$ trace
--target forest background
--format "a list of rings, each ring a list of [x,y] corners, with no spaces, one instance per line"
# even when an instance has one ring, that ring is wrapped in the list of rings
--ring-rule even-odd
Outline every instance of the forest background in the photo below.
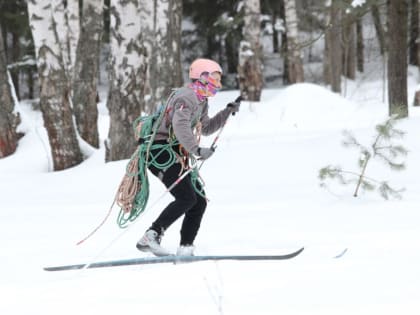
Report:
[[[363,79],[369,69],[366,65],[372,62],[381,65],[383,77],[383,100],[388,104],[390,116],[408,117],[408,105],[420,106],[420,91],[409,101],[407,94],[407,72],[411,66],[420,67],[419,14],[420,0],[278,0],[211,1],[199,0],[133,0],[129,1],[97,0],[20,0],[14,1],[0,0],[0,158],[8,156],[15,152],[22,134],[19,130],[19,101],[25,99],[41,110],[51,149],[52,170],[61,170],[80,164],[86,157],[85,146],[100,147],[97,121],[99,97],[106,97],[110,118],[109,134],[105,142],[105,160],[114,161],[129,158],[136,146],[132,129],[133,123],[138,116],[154,112],[165,99],[171,90],[188,82],[188,65],[197,57],[213,58],[221,64],[224,70],[223,89],[238,89],[245,100],[259,102],[263,88],[283,86],[301,82],[310,82],[329,87],[333,91],[346,97],[348,80]],[[99,93],[99,86],[107,86],[107,92],[104,96]]]

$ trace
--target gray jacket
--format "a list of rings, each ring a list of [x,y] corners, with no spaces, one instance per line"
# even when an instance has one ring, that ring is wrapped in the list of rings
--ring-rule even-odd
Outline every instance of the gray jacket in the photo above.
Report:
[[[192,88],[184,87],[178,89],[168,100],[165,115],[156,133],[155,140],[161,140],[168,139],[171,127],[176,138],[179,142],[188,152],[196,154],[199,146],[193,133],[193,129],[199,121],[202,123],[202,135],[209,135],[215,132],[222,127],[229,116],[230,110],[226,108],[220,111],[212,119],[208,115],[208,104],[207,99],[200,101]]]

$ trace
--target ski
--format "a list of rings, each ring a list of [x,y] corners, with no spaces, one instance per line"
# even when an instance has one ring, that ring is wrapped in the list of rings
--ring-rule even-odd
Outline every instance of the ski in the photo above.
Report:
[[[293,258],[300,254],[304,249],[303,247],[298,250],[289,254],[275,255],[217,255],[195,256],[178,256],[174,255],[159,257],[133,258],[131,259],[116,260],[100,262],[96,262],[89,264],[80,264],[48,267],[44,267],[44,271],[58,271],[75,270],[96,268],[115,267],[122,266],[143,265],[150,264],[171,263],[175,264],[180,263],[189,263],[203,261],[220,261],[225,260],[248,261],[284,260]]]

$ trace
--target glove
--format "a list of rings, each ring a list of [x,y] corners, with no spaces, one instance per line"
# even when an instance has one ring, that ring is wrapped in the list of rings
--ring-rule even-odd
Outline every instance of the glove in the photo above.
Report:
[[[233,115],[237,112],[239,111],[240,103],[241,102],[236,102],[232,102],[228,104],[227,104],[226,108],[227,107]]]
[[[215,150],[215,149],[211,147],[209,148],[199,147],[197,150],[197,154],[201,160],[205,160],[212,156]]]

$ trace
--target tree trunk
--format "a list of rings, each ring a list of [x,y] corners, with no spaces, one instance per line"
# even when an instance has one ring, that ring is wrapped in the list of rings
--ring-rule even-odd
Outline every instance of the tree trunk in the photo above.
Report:
[[[282,80],[284,85],[288,85],[289,83],[288,72],[289,74],[289,68],[287,55],[288,47],[287,39],[287,35],[285,31],[281,31],[281,56],[283,56],[283,69]],[[280,11],[279,15],[281,20],[285,21],[286,20],[285,11],[285,0],[280,0]]]
[[[356,24],[351,13],[347,13],[345,16],[343,23],[344,23],[342,36],[343,48],[343,73],[346,77],[350,79],[355,80],[356,76],[356,52],[357,54],[356,45],[356,30],[355,28]]]
[[[419,86],[416,91],[415,93],[413,105],[416,106],[420,106],[420,86]],[[417,49],[417,63],[419,71],[420,73],[420,39],[417,39],[416,43]],[[418,7],[417,15],[418,13],[418,20],[420,24],[420,0],[416,0],[418,1],[417,7]]]
[[[80,31],[79,6],[79,1],[73,0],[74,1],[62,0],[52,1],[54,14],[54,21],[60,46],[63,62],[64,60],[65,71],[68,82],[72,82],[73,74]]]
[[[280,52],[278,36],[278,31],[276,26],[277,24],[277,15],[275,10],[273,10],[272,14],[272,18],[271,23],[272,21],[272,26],[273,32],[272,37],[273,53],[278,53]]]
[[[35,98],[34,87],[35,83],[34,74],[35,71],[31,68],[29,68],[26,72],[27,78],[26,83],[27,81],[28,93],[28,99],[33,99]]]
[[[132,125],[134,121],[141,113],[145,106],[144,95],[144,89],[146,80],[147,60],[147,55],[142,40],[140,24],[146,17],[140,18],[139,4],[135,1],[116,1],[111,4],[111,56],[110,61],[109,84],[110,82],[107,104],[110,116],[110,125],[108,137],[106,141],[106,161],[112,161],[129,158],[135,150],[136,146]],[[147,17],[152,18],[152,14]]]
[[[76,124],[80,135],[85,141],[94,147],[99,148],[99,139],[97,122],[98,114],[97,105],[99,66],[100,47],[103,27],[102,22],[103,0],[84,0],[83,6],[82,29],[79,40],[76,57],[75,72],[73,88],[73,108],[76,120]]]
[[[388,93],[389,115],[397,114],[401,117],[408,117],[407,90],[407,36],[408,6],[406,0],[390,0],[388,8],[388,67]]]
[[[420,87],[419,85],[415,93],[413,105],[416,106],[420,106]],[[419,71],[420,73],[420,39],[417,39],[416,43],[417,49],[417,63]],[[418,10],[417,12],[418,16],[418,20],[420,24],[420,0],[415,0],[419,3],[417,4]]]
[[[339,93],[341,92],[342,59],[341,38],[341,11],[339,6],[336,1],[333,1],[330,8],[329,17],[328,17],[330,26],[326,33],[325,37],[326,43],[326,53],[324,56],[324,75],[327,83],[331,84],[332,91]]]
[[[418,88],[415,93],[414,98],[413,106],[420,106],[420,88]]]
[[[237,52],[239,44],[239,40],[231,33],[233,32],[229,32],[225,38],[226,55],[227,65],[226,73],[236,73],[237,69],[238,60],[238,56]]]
[[[182,86],[184,81],[183,78],[183,70],[181,58],[181,52],[182,48],[181,44],[182,32],[183,6],[182,0],[172,0],[170,4],[168,16],[169,18],[168,41],[167,39],[168,44],[169,52],[167,60],[168,67],[172,67],[172,72],[171,70],[172,78],[170,84],[167,84],[167,89],[168,89],[165,93],[169,92],[171,88]],[[168,95],[163,94],[167,97]]]
[[[240,44],[239,53],[239,58],[238,73],[241,96],[245,99],[251,101],[259,101],[263,85],[261,47],[259,42],[260,30],[260,19],[261,13],[259,0],[244,0],[244,18],[243,39]]]
[[[327,30],[325,30],[324,40],[324,44],[323,65],[323,77],[325,84],[330,85],[331,85],[332,76],[331,72],[330,57],[330,31],[328,28]]]
[[[417,64],[420,71],[420,40],[419,36],[416,41],[417,51]],[[418,6],[417,12],[418,16],[419,30],[419,34],[420,32],[420,0],[416,0],[418,1],[417,8]]]
[[[60,10],[56,11],[54,10],[62,7],[59,0],[32,0],[28,2],[28,10],[37,59],[40,85],[40,105],[43,115],[44,123],[48,134],[51,147],[54,170],[62,170],[78,164],[82,161],[82,155],[76,135],[70,105],[70,85],[65,71],[66,67],[58,35],[57,20],[62,18]]]
[[[419,46],[420,37],[419,6],[419,0],[411,0],[411,6],[410,31],[409,54],[409,64],[420,66],[418,62]]]
[[[356,23],[357,43],[357,70],[360,72],[364,72],[364,44],[363,27],[362,18],[358,18],[358,19]]]
[[[146,40],[149,59],[149,70],[150,98],[147,105],[147,112],[153,112],[168,97],[172,89],[181,86],[183,82],[181,60],[181,32],[182,10],[182,0],[143,0],[140,2],[145,2],[142,8],[149,8],[152,16],[145,16],[142,20],[142,33]]]
[[[16,128],[19,122],[19,115],[15,113],[15,106],[12,92],[11,80],[8,74],[6,57],[3,42],[3,36],[1,26],[0,27],[0,158],[13,154],[17,148],[18,138]]]
[[[10,58],[11,63],[14,63],[19,61],[21,56],[20,47],[20,35],[14,29],[12,32],[12,44],[11,53],[12,51]],[[20,90],[20,81],[19,83],[20,72],[19,68],[17,68],[10,71],[9,71],[12,78],[12,80],[15,92],[18,100],[21,99]]]
[[[288,49],[287,53],[288,63],[288,80],[291,84],[305,81],[304,80],[304,73],[301,56],[301,50],[299,46],[298,39],[298,21],[296,9],[296,4],[295,0],[285,0],[285,7],[286,29]]]
[[[66,9],[66,21],[69,52],[68,53],[70,62],[69,63],[69,68],[70,82],[72,82],[74,74],[74,69],[76,62],[76,57],[78,44],[80,36],[80,27],[81,25],[79,11],[80,13],[79,4],[80,0],[68,1],[70,0],[64,0],[67,5]],[[86,1],[88,0],[83,0],[82,3]],[[100,16],[101,21],[103,16]],[[100,6],[102,4],[97,4]]]
[[[385,32],[383,26],[381,22],[381,15],[378,6],[374,1],[371,5],[371,11],[377,36],[378,41],[381,55],[385,53],[386,44],[385,39]],[[401,0],[404,1],[406,0]]]

